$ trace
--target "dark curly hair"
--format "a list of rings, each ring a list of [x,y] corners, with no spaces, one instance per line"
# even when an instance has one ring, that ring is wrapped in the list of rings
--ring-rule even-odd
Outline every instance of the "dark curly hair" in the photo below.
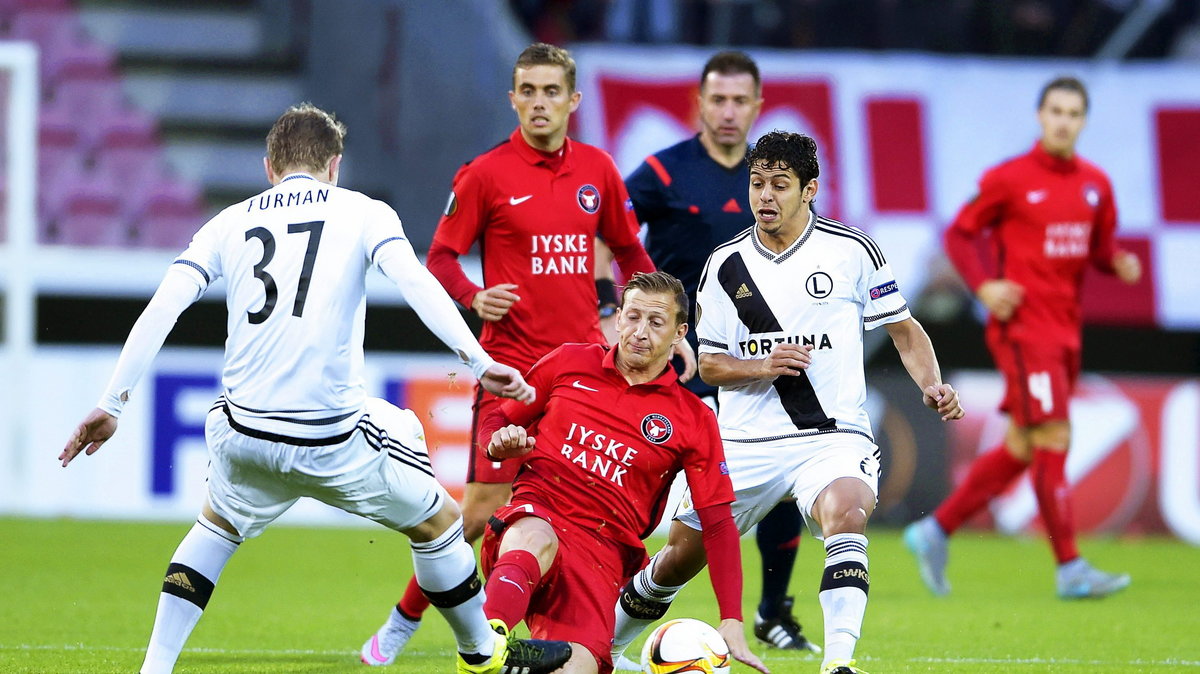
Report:
[[[757,165],[767,168],[789,169],[799,177],[801,187],[821,174],[817,157],[817,145],[811,137],[803,134],[774,130],[760,137],[746,157],[748,165],[753,168]]]

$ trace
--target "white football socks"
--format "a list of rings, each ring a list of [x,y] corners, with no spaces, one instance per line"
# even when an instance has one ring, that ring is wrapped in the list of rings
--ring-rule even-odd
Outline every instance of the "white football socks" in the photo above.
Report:
[[[201,517],[188,533],[175,551],[165,576],[150,640],[140,674],[167,674],[172,671],[182,649],[200,617],[224,566],[236,550],[243,539],[224,531]]]
[[[867,540],[864,534],[840,533],[825,538],[826,561],[819,597],[824,616],[825,632],[824,664],[837,660],[851,660],[859,637],[867,603],[869,585],[868,560],[866,552]]]
[[[498,635],[491,629],[483,613],[484,594],[477,570],[473,549],[463,538],[463,523],[461,517],[436,539],[423,543],[411,542],[415,575],[418,583],[433,605],[447,620],[455,636],[458,652],[466,654],[492,655]]]

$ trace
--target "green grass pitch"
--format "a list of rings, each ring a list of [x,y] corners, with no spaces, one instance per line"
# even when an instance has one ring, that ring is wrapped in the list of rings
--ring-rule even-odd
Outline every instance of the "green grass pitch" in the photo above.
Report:
[[[955,591],[947,598],[932,598],[918,581],[913,563],[895,531],[875,530],[870,539],[872,595],[858,652],[860,665],[873,674],[911,672],[1200,672],[1200,551],[1176,541],[1156,538],[1082,541],[1083,550],[1102,568],[1129,571],[1135,580],[1128,591],[1103,601],[1064,602],[1054,598],[1050,555],[1043,542],[963,532],[952,543],[951,577]],[[244,546],[226,568],[213,599],[180,660],[178,673],[365,672],[357,657],[358,646],[381,623],[412,568],[403,536],[380,528],[347,530],[276,527]],[[189,525],[0,519],[0,672],[136,672],[152,623],[162,572]],[[445,622],[431,614],[398,663],[386,672],[452,672],[452,643]],[[819,543],[805,538],[792,583],[798,615],[808,635],[822,642],[821,619],[816,593],[823,557]],[[705,577],[687,589],[669,614],[716,621],[715,605]],[[755,647],[774,673],[818,672],[818,658]],[[749,540],[743,542],[747,571],[745,612],[751,618],[758,591],[758,559]]]

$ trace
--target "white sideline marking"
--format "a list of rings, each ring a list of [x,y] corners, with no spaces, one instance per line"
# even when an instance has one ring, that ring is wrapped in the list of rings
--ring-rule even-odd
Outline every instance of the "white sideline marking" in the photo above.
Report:
[[[879,658],[867,656],[859,659],[865,662],[897,662],[943,664],[1072,665],[1111,666],[1121,665],[1183,667],[1200,667],[1200,660],[1187,660],[1171,658],[1159,660],[1138,659],[1121,661],[1109,660],[1053,658],[978,658],[969,657],[949,658],[929,657]],[[184,653],[200,653],[230,655],[340,655],[349,657],[358,656],[358,650],[265,649],[185,648]],[[140,647],[92,646],[76,643],[72,644],[0,644],[0,650],[37,651],[96,651],[142,653],[145,649]],[[445,652],[406,651],[405,655],[430,656],[445,655]],[[768,660],[791,660],[795,658],[773,657]]]

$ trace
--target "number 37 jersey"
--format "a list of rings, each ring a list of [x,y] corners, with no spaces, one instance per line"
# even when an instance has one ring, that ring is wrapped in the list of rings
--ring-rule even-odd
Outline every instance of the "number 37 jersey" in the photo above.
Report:
[[[860,230],[814,214],[797,240],[779,255],[764,247],[754,226],[714,250],[703,272],[697,296],[699,353],[724,354],[742,360],[764,359],[778,343],[811,344],[812,365],[797,375],[720,388],[718,420],[723,440],[750,442],[809,436],[821,433],[846,432],[872,437],[869,419],[864,407],[866,398],[862,340],[863,328],[872,329],[911,317],[890,268],[876,243]]]
[[[234,418],[253,419],[248,425],[268,431],[280,428],[277,422],[286,416],[285,435],[305,437],[307,429],[329,436],[353,426],[365,399],[363,343],[366,271],[383,248],[400,245],[410,248],[398,217],[388,205],[356,192],[329,185],[302,174],[293,174],[263,193],[223,210],[196,233],[189,247],[174,262],[192,273],[204,287],[224,276],[227,284],[228,333],[222,382]]]

